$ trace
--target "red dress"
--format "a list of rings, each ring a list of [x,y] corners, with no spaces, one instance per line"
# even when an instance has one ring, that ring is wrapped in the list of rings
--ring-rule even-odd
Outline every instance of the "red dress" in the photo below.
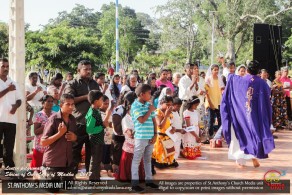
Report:
[[[30,167],[33,168],[41,167],[42,165],[44,150],[45,152],[46,147],[44,147],[40,144],[41,142],[41,140],[42,134],[38,134],[40,135],[35,135],[34,142],[33,154],[31,164],[30,162]],[[39,111],[41,112],[36,113],[34,121],[34,123],[38,123],[44,126],[48,120],[49,116],[48,117],[44,111],[44,110]],[[54,112],[52,110],[50,117]]]
[[[35,149],[33,149],[33,153],[32,160],[30,164],[30,167],[33,168],[41,167],[42,166],[42,162],[43,156],[44,153],[39,151]]]
[[[121,181],[126,181],[130,182],[131,180],[131,168],[133,157],[133,153],[131,153],[125,152],[123,149],[121,158],[120,162],[118,175],[117,173],[115,179]],[[141,181],[145,180],[145,174],[144,169],[143,160],[142,158],[139,168],[139,180]]]
[[[123,118],[122,123],[122,125],[125,137],[125,141],[123,145],[123,149],[119,167],[119,171],[115,176],[116,180],[123,181],[131,181],[131,168],[134,152],[134,139],[133,139],[126,133],[127,129],[134,129],[134,125],[131,118],[129,114],[128,114]],[[145,180],[145,176],[143,159],[142,158],[140,163],[139,170],[139,180],[141,181]]]

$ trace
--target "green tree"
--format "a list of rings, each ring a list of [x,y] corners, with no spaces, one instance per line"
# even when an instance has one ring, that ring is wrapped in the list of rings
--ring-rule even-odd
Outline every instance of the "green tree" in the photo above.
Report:
[[[197,42],[198,42],[197,38],[198,32],[198,27],[196,23],[195,13],[197,10],[197,2],[194,0],[190,0],[186,1],[182,0],[169,0],[166,5],[158,6],[155,12],[159,13],[160,17],[158,20],[158,24],[160,25],[161,29],[161,33],[160,46],[163,53],[166,52],[177,49],[180,49],[187,52],[186,61],[191,62],[193,59],[193,55],[195,51],[195,47]]]
[[[49,20],[49,24],[45,26],[49,27],[54,26],[52,27],[57,26],[60,24],[64,24],[64,23],[71,27],[75,27],[76,28],[81,27],[89,29],[93,30],[91,31],[97,33],[98,33],[97,25],[100,19],[101,14],[100,12],[96,12],[95,13],[93,9],[86,8],[84,5],[76,4],[76,6],[72,9],[73,10],[69,13],[65,11],[59,12],[57,17]]]
[[[8,25],[6,23],[0,22],[0,57],[8,57],[9,40],[8,29]]]
[[[176,66],[174,70],[179,70],[186,62],[185,60],[187,56],[185,51],[180,49],[174,49],[162,54],[162,55],[164,59],[164,66],[168,66],[172,64],[174,64]]]
[[[289,60],[289,64],[292,65],[292,28],[290,29],[291,35],[287,41],[285,43],[285,47],[284,58],[288,60]]]
[[[160,31],[158,30],[160,29],[158,25],[156,20],[149,15],[145,13],[137,13],[137,18],[145,29],[149,30],[149,38],[145,37],[146,41],[145,44],[148,50],[148,51],[153,52],[157,51],[159,48]]]
[[[145,44],[145,40],[148,38],[149,32],[148,30],[144,29],[140,22],[137,18],[136,14],[134,10],[127,7],[123,7],[119,4],[119,24],[120,56],[122,64],[126,66],[127,64],[131,63],[139,50]],[[115,59],[115,5],[113,2],[108,5],[103,5],[101,9],[102,13],[101,18],[98,24],[98,28],[101,32],[101,42],[103,45],[103,60],[109,63]]]
[[[254,23],[262,23],[277,24],[277,19],[284,13],[292,9],[290,1],[284,0],[229,0],[225,1],[221,0],[212,0],[208,1],[197,1],[199,9],[198,13],[201,18],[211,26],[212,23],[210,15],[210,11],[215,11],[213,15],[216,22],[215,28],[217,35],[224,39],[226,42],[226,55],[225,57],[231,60],[235,60],[235,54],[239,51],[242,46],[250,37],[249,33],[253,32],[252,31],[252,27]],[[236,47],[236,41],[237,43],[237,50]]]
[[[156,68],[161,66],[163,62],[163,57],[162,57],[159,55],[154,53],[150,53],[146,45],[144,45],[140,52],[136,55],[135,60],[132,64],[133,67],[132,68],[138,69],[141,74],[145,74],[146,76],[151,70],[151,72],[155,72]]]
[[[291,30],[292,26],[292,16],[291,12],[287,12],[282,16],[284,17],[279,18],[279,25],[283,26],[282,27],[282,42],[285,43],[289,38],[292,34]]]
[[[160,46],[164,52],[170,50],[179,48],[181,49],[186,48],[188,62],[193,59],[192,55],[197,56],[194,58],[203,58],[205,62],[210,54],[212,25],[214,18],[216,40],[215,45],[215,52],[226,50],[226,59],[235,60],[235,56],[239,56],[240,60],[252,54],[250,47],[252,47],[252,35],[254,23],[284,24],[283,15],[286,14],[288,18],[291,17],[291,1],[287,0],[210,0],[206,1],[196,0],[169,0],[166,5],[156,7],[157,11],[160,15],[159,22],[162,32]]]
[[[84,28],[75,28],[69,27],[65,25],[60,25],[54,28],[49,28],[42,31],[31,32],[27,33],[26,44],[26,59],[29,63],[29,65],[44,64],[48,68],[57,68],[70,71],[75,71],[77,68],[77,64],[79,60],[84,59],[88,59],[92,61],[93,65],[101,63],[99,57],[102,52],[102,47],[97,37],[91,36],[88,31]]]

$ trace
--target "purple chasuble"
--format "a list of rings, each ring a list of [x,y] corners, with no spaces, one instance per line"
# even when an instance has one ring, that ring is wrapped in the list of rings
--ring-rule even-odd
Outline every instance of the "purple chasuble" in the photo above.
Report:
[[[230,145],[231,139],[231,124],[233,125],[235,133],[240,145],[240,149],[246,154],[250,154],[260,159],[268,158],[268,154],[275,148],[274,139],[271,132],[270,127],[272,120],[272,109],[270,99],[271,92],[269,87],[266,82],[259,77],[254,75],[248,75],[241,77],[237,75],[229,74],[227,85],[224,92],[220,108],[221,112],[222,126],[223,133],[228,145]]]

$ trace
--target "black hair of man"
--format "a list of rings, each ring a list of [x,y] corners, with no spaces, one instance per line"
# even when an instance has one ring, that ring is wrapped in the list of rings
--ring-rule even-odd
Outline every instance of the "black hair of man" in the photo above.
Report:
[[[78,64],[78,69],[81,69],[83,65],[91,65],[91,62],[88,60],[81,60]]]
[[[34,76],[38,76],[38,73],[36,72],[31,72],[29,75],[29,79],[30,79]]]
[[[0,58],[0,62],[8,62],[8,59],[6,58]]]
[[[250,61],[247,67],[247,70],[249,74],[253,75],[257,75],[259,73],[260,69],[259,62],[255,60],[251,61]]]
[[[99,79],[100,77],[105,76],[105,73],[99,72],[95,74],[95,79]]]
[[[63,79],[63,75],[61,73],[57,73],[55,76],[55,80],[62,79]]]
[[[191,63],[186,63],[184,67],[185,71],[186,69],[190,69],[190,67],[194,67],[195,65]]]
[[[182,100],[180,98],[176,97],[173,99],[173,104],[176,105],[182,105]]]
[[[103,101],[109,100],[108,96],[104,95],[103,94],[102,100],[103,98]]]
[[[227,65],[228,68],[232,67],[230,66],[235,66],[235,63],[233,62],[229,62]]]
[[[60,104],[62,104],[66,101],[65,100],[71,99],[74,100],[74,95],[70,94],[62,94],[61,98],[60,99]]]
[[[161,69],[160,74],[162,74],[162,72],[168,72],[170,70],[166,69]]]
[[[136,87],[135,92],[138,97],[143,93],[146,93],[147,91],[151,91],[151,86],[147,84],[140,84]]]
[[[88,94],[88,100],[91,105],[92,103],[93,105],[94,101],[98,100],[103,97],[103,93],[98,90],[91,90]]]

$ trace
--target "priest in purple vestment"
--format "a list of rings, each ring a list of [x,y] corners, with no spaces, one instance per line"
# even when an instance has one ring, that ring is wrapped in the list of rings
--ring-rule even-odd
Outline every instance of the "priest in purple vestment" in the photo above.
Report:
[[[247,159],[252,159],[254,167],[258,167],[259,163],[257,159],[261,159],[268,158],[268,154],[275,148],[274,139],[271,132],[270,127],[272,120],[272,109],[270,99],[271,92],[269,87],[266,82],[257,76],[259,69],[259,64],[255,61],[251,61],[247,68],[248,74],[243,77],[232,74],[229,75],[227,85],[224,92],[221,104],[221,114],[223,133],[229,147],[228,158],[236,161],[239,166],[244,166]]]

